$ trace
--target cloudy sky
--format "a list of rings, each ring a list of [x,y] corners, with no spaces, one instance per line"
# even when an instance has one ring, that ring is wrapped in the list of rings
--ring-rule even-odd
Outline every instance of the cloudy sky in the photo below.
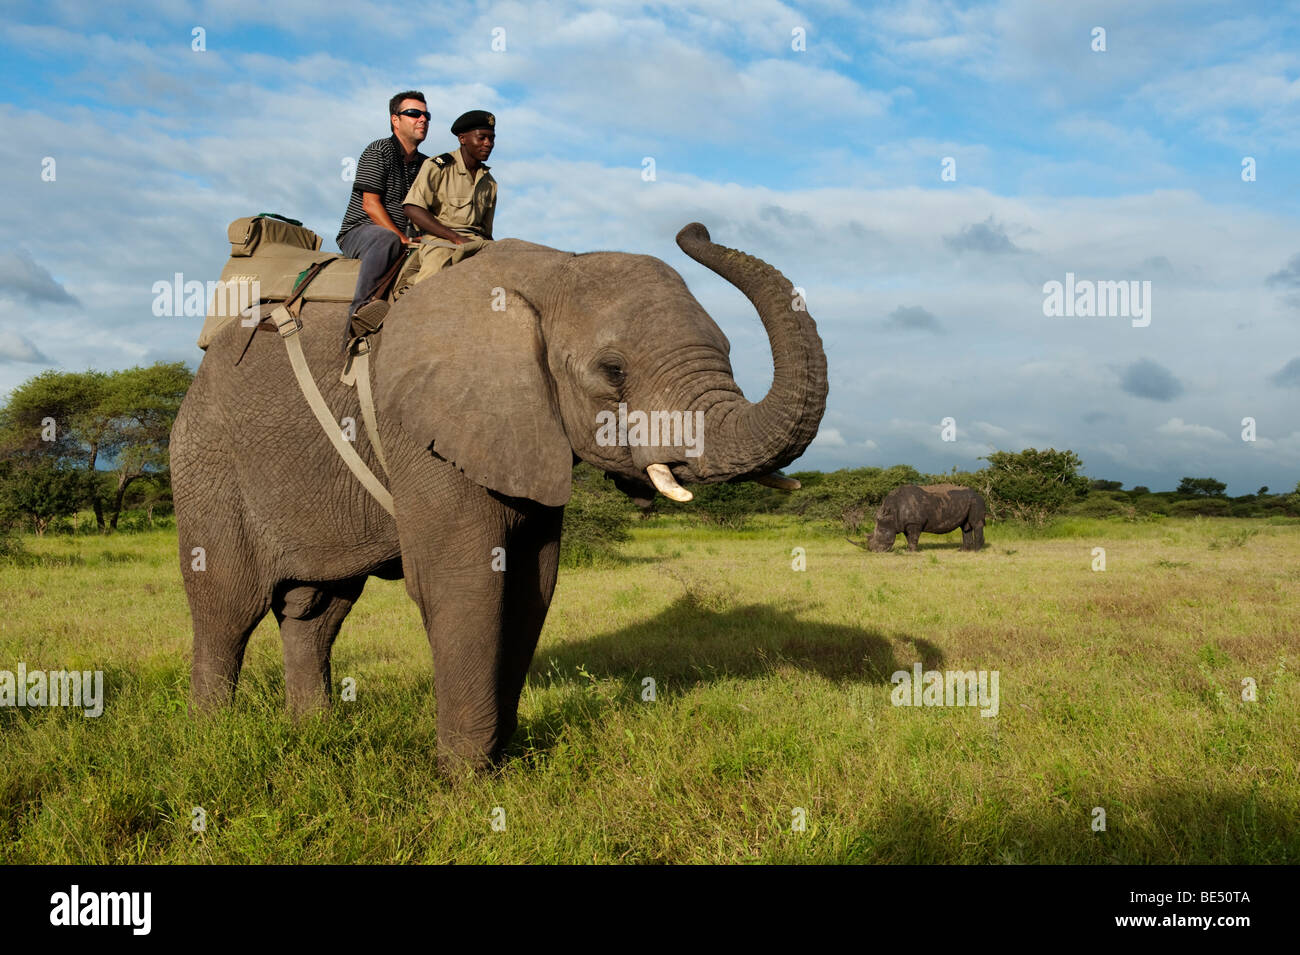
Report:
[[[216,278],[228,254],[227,222],[263,210],[295,216],[332,242],[347,200],[346,163],[387,130],[386,99],[401,88],[423,89],[435,121],[425,153],[452,148],[449,121],[471,107],[496,112],[500,130],[492,167],[501,189],[495,231],[570,250],[617,249],[657,255],[678,270],[730,338],[737,377],[751,399],[761,397],[772,377],[763,329],[740,294],[677,251],[672,237],[687,221],[704,221],[716,240],[767,259],[803,288],[828,350],[832,390],[820,435],[795,469],[910,463],[928,471],[978,467],[990,449],[1074,448],[1089,475],[1168,489],[1183,475],[1219,477],[1233,494],[1294,487],[1300,465],[1300,4],[1171,2],[745,2],[321,4],[313,0],[129,3],[11,3],[0,31],[0,166],[7,186],[0,210],[0,393],[44,369],[114,368],[180,358],[197,365],[198,319],[151,314],[156,280]],[[1150,282],[1150,324],[1138,328],[1129,316],[1046,316],[1044,285],[1070,274],[1079,282]],[[954,418],[958,440],[943,441],[941,421]],[[1255,419],[1256,441],[1241,440],[1245,417]],[[654,158],[655,180],[642,178],[645,157]]]

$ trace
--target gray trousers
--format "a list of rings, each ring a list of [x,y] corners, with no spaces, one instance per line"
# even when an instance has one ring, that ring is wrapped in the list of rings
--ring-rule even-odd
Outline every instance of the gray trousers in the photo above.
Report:
[[[362,223],[352,228],[344,235],[339,247],[345,256],[362,260],[354,298],[349,310],[349,317],[363,304],[367,301],[375,285],[402,252],[403,245],[396,234],[390,230],[373,223]]]

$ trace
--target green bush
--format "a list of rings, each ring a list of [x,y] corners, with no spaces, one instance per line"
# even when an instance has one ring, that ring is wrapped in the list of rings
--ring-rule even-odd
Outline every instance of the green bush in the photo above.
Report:
[[[573,469],[573,492],[564,513],[560,554],[560,564],[567,567],[582,566],[619,558],[619,545],[630,539],[630,528],[637,515],[636,505],[597,469],[585,463],[581,463]]]
[[[778,496],[784,493],[751,482],[723,483],[692,486],[693,501],[682,504],[662,499],[662,507],[656,499],[656,507],[664,512],[687,517],[704,524],[710,524],[735,530],[743,529],[753,515],[770,512],[779,506]]]
[[[990,466],[983,472],[985,488],[981,489],[989,509],[996,519],[1015,519],[1041,525],[1065,506],[1088,494],[1088,479],[1078,474],[1082,461],[1073,451],[1029,448],[1019,452],[995,451],[986,457]]]
[[[4,512],[4,520],[11,526],[18,520],[29,523],[38,536],[43,536],[53,520],[74,514],[85,499],[92,478],[83,471],[61,466],[55,460],[27,455],[0,468],[0,507]]]
[[[1062,509],[1062,513],[1071,516],[1099,517],[1103,518],[1118,517],[1131,519],[1137,516],[1137,510],[1127,494],[1114,491],[1099,491],[1093,490],[1085,498],[1069,504]]]
[[[1169,515],[1174,516],[1191,516],[1195,515],[1208,516],[1230,516],[1231,506],[1230,502],[1224,498],[1205,497],[1193,499],[1178,501],[1169,506]]]
[[[777,499],[779,512],[842,528],[853,534],[867,520],[889,492],[902,485],[926,483],[921,473],[909,465],[895,465],[887,469],[873,468],[846,469],[823,474],[797,474],[804,486],[801,490]]]

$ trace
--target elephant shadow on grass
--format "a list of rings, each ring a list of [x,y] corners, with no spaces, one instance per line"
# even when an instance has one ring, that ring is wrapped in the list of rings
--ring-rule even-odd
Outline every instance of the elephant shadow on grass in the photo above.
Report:
[[[533,719],[522,717],[510,754],[549,749],[568,726],[594,724],[610,708],[639,705],[645,677],[654,678],[657,694],[673,694],[732,679],[770,675],[787,666],[814,673],[839,685],[864,684],[888,685],[893,672],[909,669],[919,659],[926,669],[940,668],[944,657],[937,645],[911,634],[888,635],[874,629],[799,619],[798,611],[759,604],[727,607],[724,595],[702,595],[691,590],[654,618],[578,641],[549,646],[543,636],[529,673],[529,688],[588,686],[611,679],[620,684],[614,692],[568,699],[555,710]],[[914,654],[904,649],[908,643],[915,647]]]

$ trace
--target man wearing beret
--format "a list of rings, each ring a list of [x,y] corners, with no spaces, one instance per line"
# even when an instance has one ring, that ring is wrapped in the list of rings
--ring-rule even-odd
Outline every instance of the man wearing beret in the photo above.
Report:
[[[412,223],[426,233],[426,240],[420,251],[419,271],[410,284],[420,281],[478,249],[484,242],[493,240],[492,229],[497,197],[497,184],[485,162],[493,150],[495,141],[495,117],[482,109],[463,113],[451,126],[451,132],[458,137],[459,149],[434,157],[421,169],[404,200],[403,210]]]

